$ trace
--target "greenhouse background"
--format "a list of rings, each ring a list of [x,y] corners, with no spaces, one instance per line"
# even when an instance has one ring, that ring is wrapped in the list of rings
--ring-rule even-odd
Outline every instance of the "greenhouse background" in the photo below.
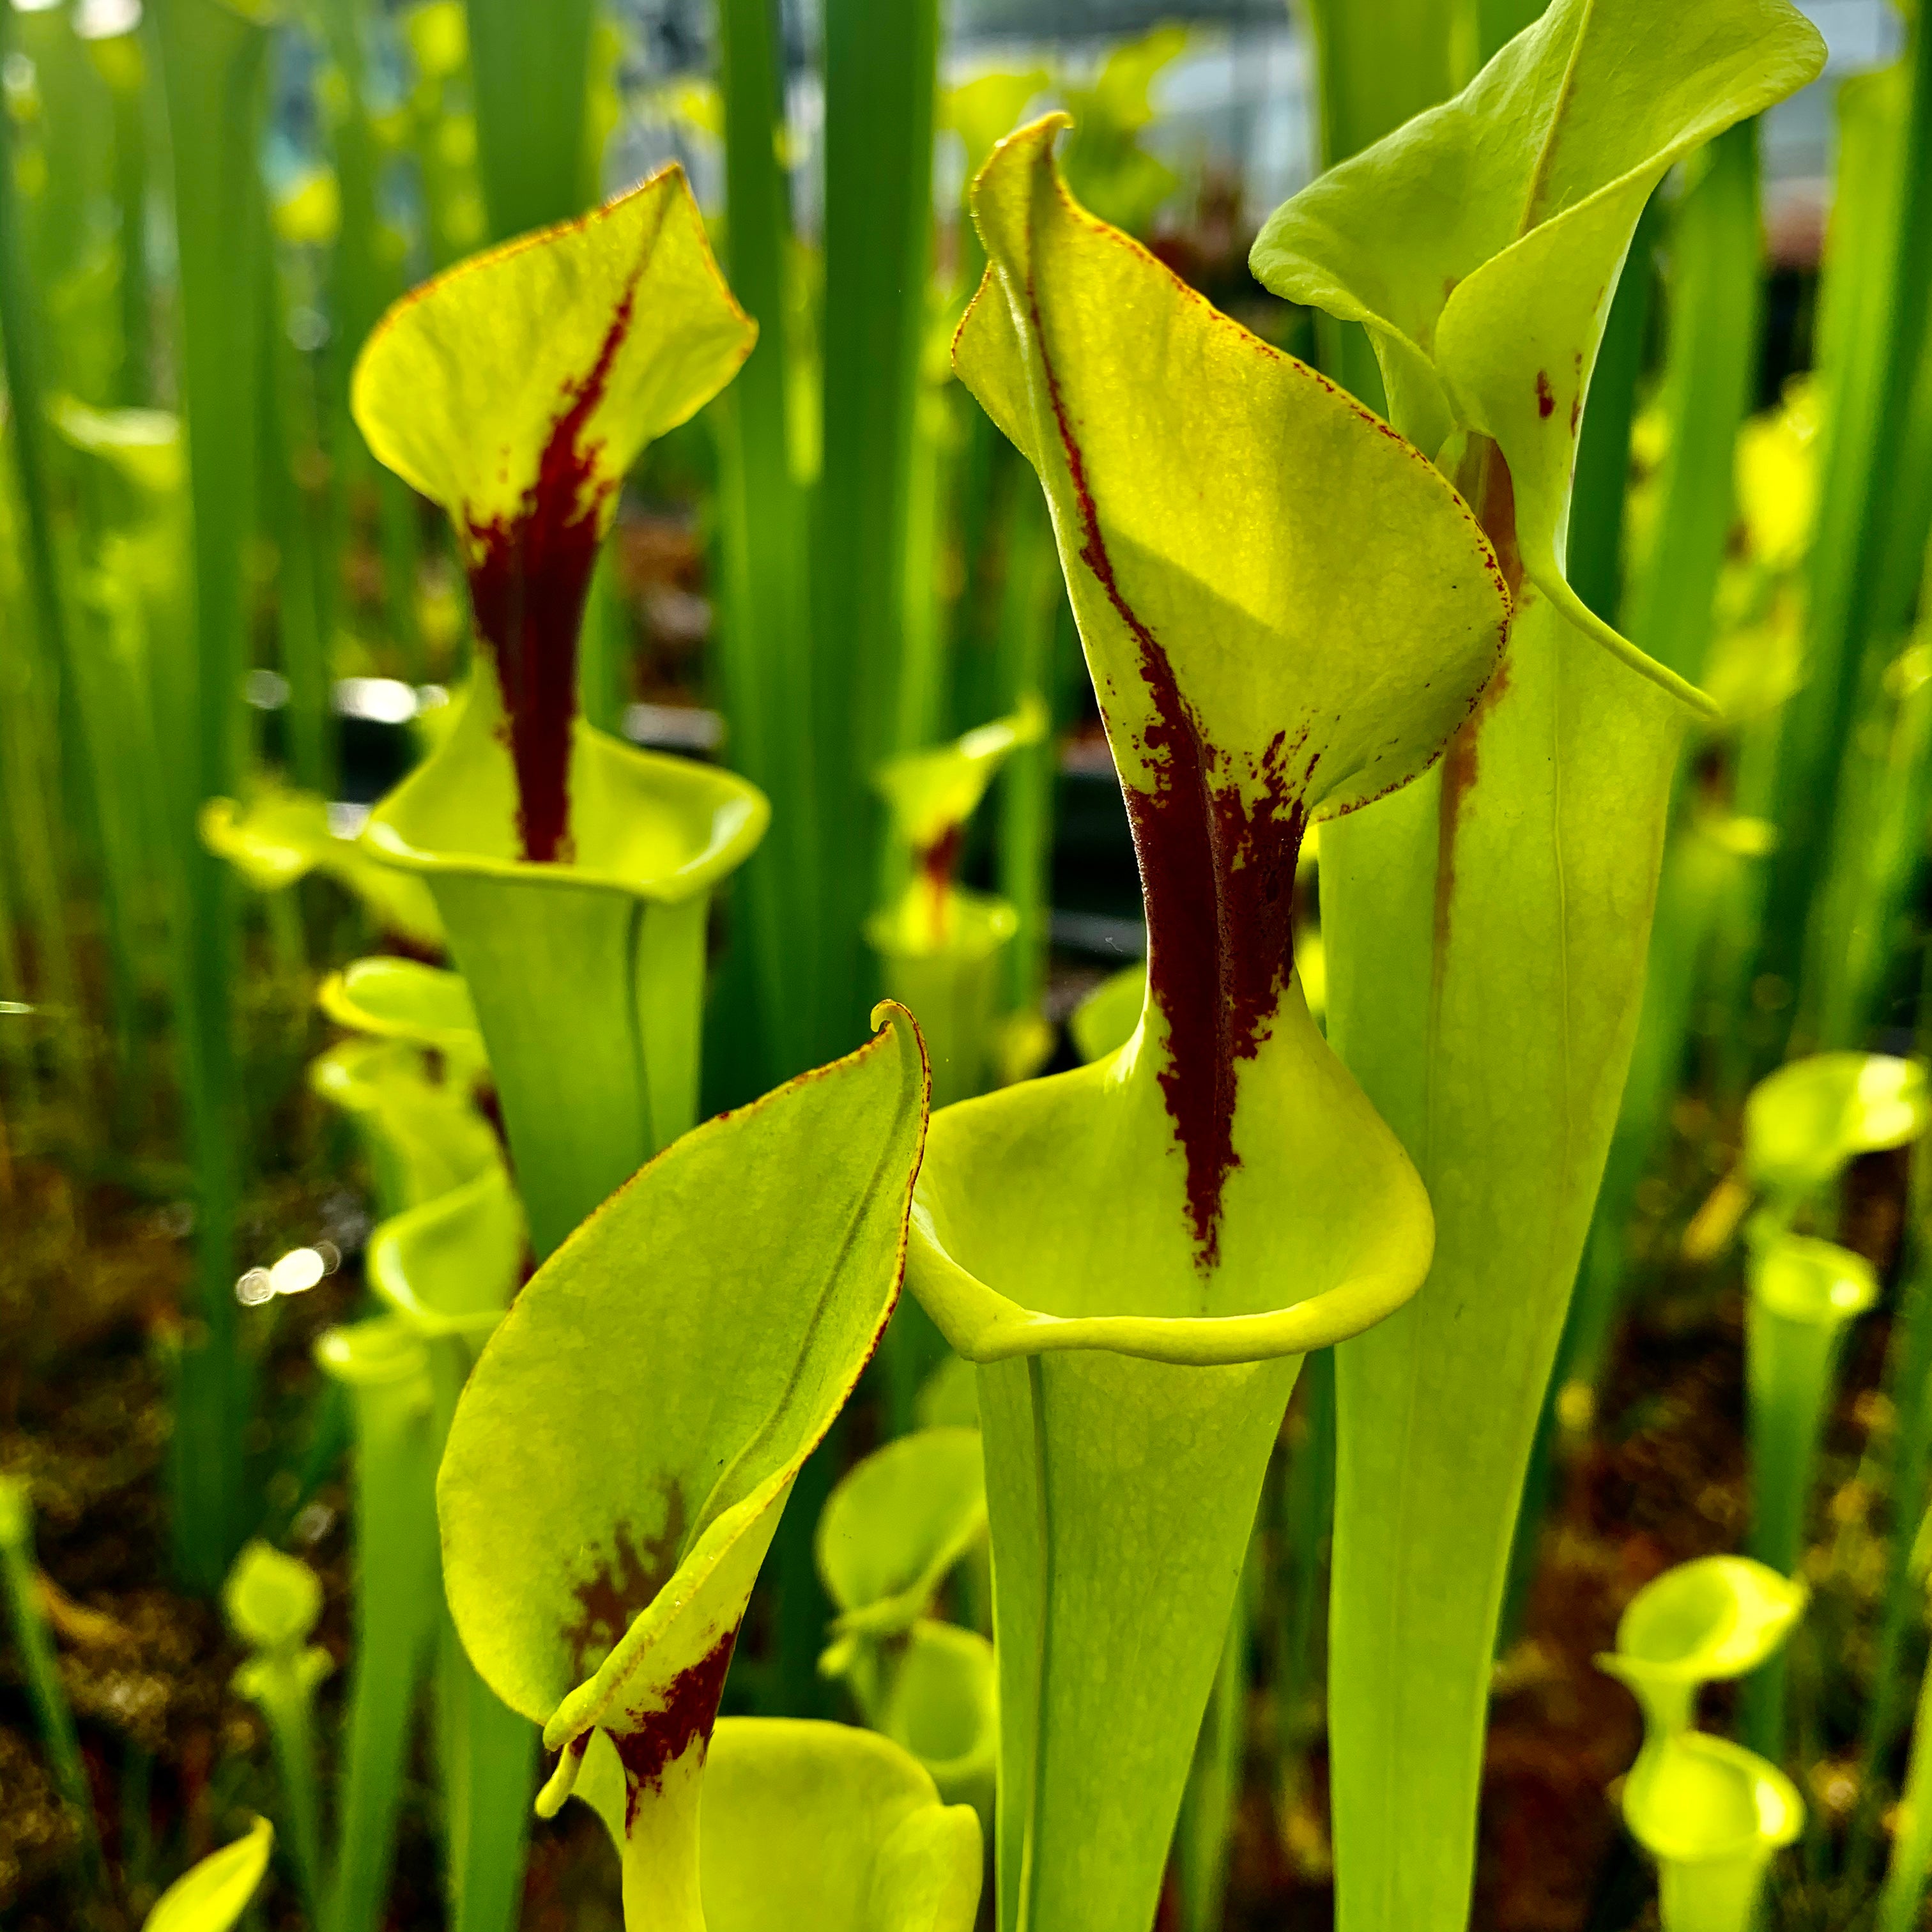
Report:
[[[1898,0],[0,0],[0,1932],[1914,1932],[1932,1916],[1932,15]]]

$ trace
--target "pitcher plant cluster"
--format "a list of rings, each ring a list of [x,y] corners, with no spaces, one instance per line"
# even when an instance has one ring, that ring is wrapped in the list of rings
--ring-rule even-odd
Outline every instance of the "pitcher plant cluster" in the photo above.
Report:
[[[1922,20],[1904,62],[1848,87],[1820,373],[1744,430],[1757,274],[1756,118],[1820,73],[1824,47],[1790,0],[1556,0],[1472,8],[1480,62],[1401,0],[1311,8],[1329,166],[1271,214],[1252,269],[1275,296],[1318,318],[1313,367],[1218,310],[1130,233],[1166,190],[1139,143],[1150,79],[1178,41],[1117,55],[1086,92],[1016,127],[1044,75],[989,76],[941,100],[930,2],[827,6],[824,288],[811,448],[797,404],[814,374],[775,149],[782,50],[760,0],[720,0],[720,129],[729,209],[710,229],[674,164],[586,214],[603,32],[585,1],[444,0],[410,14],[420,150],[436,273],[407,292],[376,245],[367,34],[349,0],[328,8],[334,170],[274,211],[285,248],[334,242],[332,314],[346,335],[320,406],[353,453],[398,580],[447,566],[461,673],[420,713],[418,760],[356,827],[334,818],[318,532],[332,508],[259,463],[253,411],[314,394],[262,370],[255,178],[269,19],[241,0],[158,0],[140,32],[93,33],[86,56],[140,111],[141,62],[157,62],[172,135],[184,430],[176,417],[88,389],[9,208],[22,200],[17,151],[0,190],[0,320],[16,460],[0,600],[38,626],[0,758],[15,827],[0,933],[32,933],[38,1005],[80,999],[58,940],[58,880],[36,872],[35,747],[51,732],[87,772],[128,1015],[152,952],[172,1003],[188,1153],[196,1176],[196,1318],[175,1345],[177,1562],[218,1588],[273,1762],[260,1820],[153,1906],[160,1932],[244,1924],[274,1861],[316,1932],[368,1932],[384,1916],[426,1712],[447,1922],[462,1932],[519,1923],[531,1819],[575,1802],[602,1821],[632,1932],[1140,1932],[1221,1923],[1256,1614],[1258,1513],[1309,1364],[1282,1493],[1296,1582],[1285,1654],[1306,1670],[1332,1496],[1325,1708],[1341,1932],[1456,1932],[1469,1923],[1493,1666],[1564,1443],[1586,1420],[1619,1311],[1620,1244],[1714,985],[1748,1012],[1719,1084],[1744,1104],[1736,1168],[1718,1180],[1687,1238],[1700,1265],[1736,1246],[1744,1280],[1751,1510],[1742,1552],[1690,1562],[1630,1603],[1601,1666],[1640,1706],[1645,1740],[1620,1792],[1668,1932],[1744,1932],[1766,1923],[1764,1877],[1806,1830],[1807,1525],[1850,1325],[1890,1292],[1840,1210],[1851,1163],[1916,1142],[1928,1124],[1924,1064],[1865,1050],[1924,854],[1928,646],[1909,637],[1932,498],[1924,272],[1932,249],[1932,70]],[[273,1526],[251,1536],[247,1420],[257,1399],[234,1284],[247,1115],[234,1024],[242,934],[259,925],[300,1041],[319,879],[377,949],[322,974],[308,1089],[367,1172],[366,1310],[313,1348],[346,1456],[352,1557],[346,1663],[317,1640],[322,1585]],[[723,762],[638,748],[616,730],[610,542],[627,476],[701,417],[714,462]],[[1897,1520],[1885,1579],[1862,1793],[1831,1856],[1868,1900],[1883,1838],[1878,1795],[1902,1762],[1883,1932],[1917,1924],[1932,1846],[1926,1719],[1902,1760],[1932,1429],[1932,1198],[1915,1166],[1910,1266],[1893,1324],[1890,1481]],[[1109,981],[1072,1018],[1082,1064],[1043,1073],[1055,1036],[1044,1009],[1055,744],[1067,721],[1051,647],[1063,592],[1138,862],[1145,963]],[[1000,650],[962,736],[938,694],[944,509],[977,472],[1005,572]],[[38,1592],[28,1490],[0,1476],[11,1629],[81,1862],[103,1882],[86,1771]],[[296,492],[278,513],[288,733],[285,778],[247,776],[235,705],[257,494]],[[1658,223],[1678,250],[1657,436],[1664,452],[1627,520],[1625,488]],[[950,266],[931,259],[935,116],[972,163]],[[8,30],[52,77],[64,51],[21,8]],[[862,1380],[886,1426],[869,1454],[844,1413]],[[86,1094],[56,1027],[35,1076]],[[1624,574],[1619,532],[1648,518],[1648,557]],[[143,906],[158,878],[175,908],[157,946]],[[709,1112],[722,1054],[746,1099]]]

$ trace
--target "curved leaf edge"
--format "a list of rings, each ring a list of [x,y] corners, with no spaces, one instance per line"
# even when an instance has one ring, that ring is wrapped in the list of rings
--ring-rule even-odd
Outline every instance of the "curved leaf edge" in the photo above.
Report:
[[[585,212],[511,238],[458,261],[402,296],[380,318],[358,351],[351,376],[350,410],[359,428],[364,422],[363,394],[372,356],[380,357],[386,339],[416,306],[479,273],[488,274],[504,262],[530,250],[543,248],[574,234],[586,233],[620,216],[634,202],[681,184],[689,196],[688,183],[681,163],[673,160],[654,170],[640,182]],[[705,254],[719,295],[747,332],[738,367],[749,356],[756,343],[759,326],[739,302],[710,250]],[[412,488],[430,494],[421,478],[404,476]],[[444,506],[453,516],[460,514],[461,506]],[[694,414],[704,405],[700,401],[688,413]],[[393,467],[389,456],[378,458]]]
[[[538,1799],[540,1816],[551,1816],[570,1793],[582,1762],[582,1750],[566,1748],[596,1727],[640,1668],[655,1644],[765,1514],[782,1505],[797,1473],[847,1403],[876,1349],[902,1289],[908,1265],[910,1204],[925,1149],[930,1111],[931,1072],[920,1028],[910,1010],[888,999],[872,1010],[874,1036],[838,1060],[805,1072],[740,1108],[720,1112],[663,1150],[574,1229],[551,1258],[552,1262],[589,1238],[592,1228],[620,1196],[644,1183],[653,1168],[700,1136],[714,1136],[743,1116],[767,1109],[803,1087],[894,1046],[904,1055],[908,1041],[918,1072],[918,1129],[907,1183],[907,1215],[902,1217],[894,1274],[866,1354],[857,1363],[836,1400],[827,1404],[822,1422],[788,1460],[749,1493],[706,1524],[667,1583],[635,1618],[593,1676],[566,1695],[542,1726],[544,1748],[564,1754]]]
[[[1406,1304],[1422,1286],[1433,1257],[1434,1222],[1428,1214],[1425,1232],[1400,1263],[1360,1274],[1297,1304],[1244,1316],[1168,1316],[1134,1315],[1060,1316],[1028,1308],[988,1285],[953,1258],[939,1236],[930,1210],[914,1192],[905,1283],[958,1354],[980,1365],[1052,1352],[1097,1351],[1178,1366],[1230,1366],[1297,1356],[1352,1338]],[[1143,1036],[1138,1028],[1133,1039],[1110,1055],[1054,1078],[1104,1087]],[[944,1112],[997,1109],[1015,1089],[969,1100]]]
[[[590,724],[579,715],[571,721],[573,753],[596,756],[676,782],[677,788],[710,795],[712,834],[698,855],[660,876],[640,878],[577,862],[510,859],[420,846],[404,835],[394,820],[417,790],[449,778],[442,762],[456,755],[460,728],[454,725],[433,754],[380,800],[355,841],[373,860],[398,870],[429,876],[440,874],[490,878],[537,886],[598,889],[645,902],[681,904],[716,886],[746,861],[760,844],[770,822],[771,806],[762,789],[734,772],[671,754],[636,747]],[[474,675],[496,680],[486,658],[479,656]]]
[[[1488,676],[1471,694],[1463,721],[1474,715],[1505,661],[1509,634],[1517,609],[1495,546],[1473,508],[1428,453],[1322,371],[1255,334],[1234,317],[1225,314],[1136,238],[1114,227],[1077,201],[1058,168],[1054,149],[1059,133],[1076,124],[1065,110],[1053,110],[1010,133],[997,143],[973,179],[973,194],[1009,150],[1038,150],[1034,165],[1046,163],[1054,191],[1073,220],[1086,224],[1164,277],[1182,297],[1207,308],[1220,323],[1235,332],[1252,352],[1313,382],[1396,446],[1438,482],[1476,541],[1483,568],[1497,590],[1502,608],[1494,662]],[[1412,771],[1367,794],[1312,805],[1306,813],[1310,826],[1348,816],[1416,783],[1442,760],[1456,735],[1453,730]],[[991,258],[952,334],[950,358],[956,369],[960,342],[975,322],[980,304],[1001,298],[998,262]]]
[[[1766,98],[1746,97],[1714,122],[1702,122],[1578,201],[1525,232],[1476,267],[1446,301],[1437,329],[1470,285],[1508,260],[1532,234],[1587,223],[1606,204],[1642,190],[1639,205],[1681,159],[1792,91],[1774,82],[1760,90]],[[1717,702],[1693,682],[1655,660],[1585,604],[1552,560],[1525,557],[1525,574],[1574,626],[1633,672],[1648,680],[1701,718],[1713,722],[1724,715]],[[1430,356],[1405,330],[1336,284],[1334,285],[1342,299],[1321,299],[1317,304],[1341,320],[1357,322],[1369,332],[1388,380],[1403,373],[1426,377],[1448,410],[1454,387]],[[1264,221],[1250,251],[1249,268],[1258,281],[1285,300],[1309,301],[1298,277],[1276,262],[1271,242],[1289,198]],[[1795,83],[1801,86],[1822,68],[1826,52],[1814,28],[1810,70]],[[1463,98],[1460,94],[1420,119],[1444,112]],[[1525,34],[1538,32],[1540,22],[1525,29]]]

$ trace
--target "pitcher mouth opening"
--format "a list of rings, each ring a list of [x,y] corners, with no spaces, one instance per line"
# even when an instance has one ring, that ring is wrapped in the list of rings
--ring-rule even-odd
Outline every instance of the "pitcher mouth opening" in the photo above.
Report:
[[[982,1251],[982,1242],[950,1243],[958,1230],[922,1177],[916,1189],[909,1231],[906,1285],[960,1356],[980,1364],[1051,1352],[1090,1350],[1184,1366],[1232,1366],[1302,1354],[1358,1334],[1400,1306],[1415,1292],[1427,1269],[1430,1242],[1411,1252],[1396,1240],[1383,1253],[1360,1256],[1354,1272],[1302,1300],[1216,1313],[1166,1310],[1151,1306],[1154,1296],[1114,1297],[1104,1291],[1124,1285],[1114,1276],[1083,1278],[1093,1292],[1084,1307],[1060,1299],[1058,1309],[1030,1305],[1001,1288],[1020,1289],[1012,1271],[993,1268],[994,1282],[974,1271],[967,1258]]]
[[[532,884],[604,888],[633,896],[676,902],[717,884],[755,849],[769,824],[770,806],[761,791],[733,773],[613,740],[579,720],[572,727],[574,812],[568,862],[535,862],[520,856],[507,758],[496,748],[484,754],[464,740],[483,733],[459,720],[449,740],[372,814],[359,836],[363,848],[384,862],[425,874],[489,875]]]

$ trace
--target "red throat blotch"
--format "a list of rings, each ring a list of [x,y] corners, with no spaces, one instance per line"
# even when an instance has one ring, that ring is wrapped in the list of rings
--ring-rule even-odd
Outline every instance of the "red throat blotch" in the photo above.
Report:
[[[709,1748],[737,1634],[736,1625],[724,1631],[711,1649],[696,1663],[676,1674],[666,1689],[663,1708],[635,1719],[637,1728],[611,1736],[626,1777],[626,1830],[634,1825],[645,1791],[662,1790],[664,1772],[696,1744],[701,1750]]]
[[[616,479],[597,480],[595,461],[602,446],[584,437],[591,415],[603,396],[615,358],[631,325],[640,260],[616,306],[595,363],[580,381],[566,388],[567,404],[553,424],[532,480],[514,512],[489,521],[465,520],[470,540],[470,584],[478,630],[492,652],[503,699],[518,796],[518,824],[523,858],[544,863],[569,858],[568,777],[572,722],[575,715],[578,638],[590,582],[596,559],[603,511]]]
[[[1180,689],[1166,652],[1121,592],[1102,536],[1080,447],[1048,354],[1036,304],[1033,319],[1049,397],[1081,515],[1083,541],[1079,556],[1136,640],[1154,716],[1142,736],[1152,774],[1148,788],[1124,788],[1140,866],[1149,931],[1149,987],[1168,1026],[1168,1062],[1157,1077],[1185,1160],[1187,1210],[1198,1264],[1209,1268],[1218,1261],[1222,1196],[1227,1176],[1240,1160],[1232,1144],[1238,1062],[1253,1058],[1268,1034],[1292,972],[1294,878],[1306,821],[1304,794],[1320,753],[1300,757],[1308,731],[1278,732],[1259,757],[1234,754],[1214,744]]]

